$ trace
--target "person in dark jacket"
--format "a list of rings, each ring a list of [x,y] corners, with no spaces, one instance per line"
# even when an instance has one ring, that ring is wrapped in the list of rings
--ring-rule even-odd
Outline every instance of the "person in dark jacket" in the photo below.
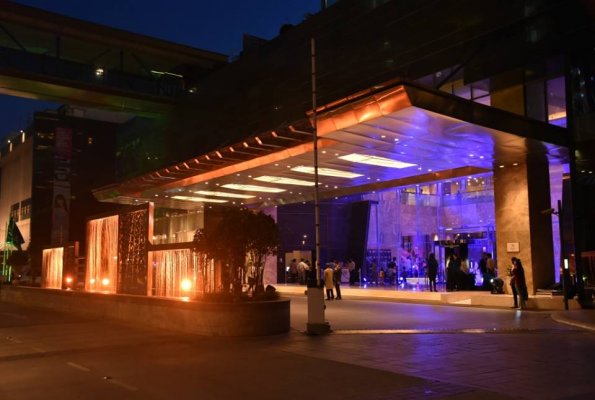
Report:
[[[519,307],[518,298],[518,294],[515,283],[514,282],[514,278],[512,272],[515,266],[517,258],[516,257],[512,257],[511,262],[511,267],[508,272],[508,274],[510,277],[510,284],[513,296],[514,304],[515,305],[511,308],[517,309]]]
[[[435,257],[434,253],[431,253],[429,257],[428,266],[428,274],[430,287],[430,291],[433,292],[437,292],[436,284],[436,280],[438,271],[438,263]]]
[[[334,265],[333,278],[334,284],[336,291],[336,298],[337,300],[341,300],[342,298],[340,289],[342,276],[342,271],[339,265],[338,261],[334,261]]]
[[[526,310],[526,300],[528,300],[528,294],[526,284],[524,269],[521,260],[517,258],[515,264],[515,265],[512,269],[512,275],[516,288],[520,302],[520,306],[521,310]]]

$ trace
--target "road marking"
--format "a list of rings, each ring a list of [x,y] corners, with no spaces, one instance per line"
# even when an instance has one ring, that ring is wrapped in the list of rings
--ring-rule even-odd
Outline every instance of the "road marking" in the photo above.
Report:
[[[131,391],[138,391],[138,388],[135,387],[127,384],[115,379],[111,379],[107,381],[116,385]]]
[[[67,362],[66,364],[71,367],[85,372],[89,372],[90,370],[90,369],[83,366],[75,363],[73,362]]]
[[[26,316],[22,316],[17,314],[9,313],[3,313],[4,315],[19,319],[24,319],[28,318]]]

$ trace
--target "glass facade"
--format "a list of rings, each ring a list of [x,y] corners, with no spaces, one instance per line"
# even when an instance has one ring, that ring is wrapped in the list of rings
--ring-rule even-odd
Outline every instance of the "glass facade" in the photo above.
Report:
[[[463,244],[465,248],[464,256],[468,258],[470,269],[475,269],[484,252],[495,253],[495,229],[494,198],[492,174],[488,173],[444,181],[396,188],[392,190],[364,195],[363,198],[372,202],[367,244],[367,258],[362,277],[368,282],[374,282],[378,279],[372,267],[375,258],[378,268],[386,270],[389,261],[396,256],[400,276],[404,274],[407,278],[424,278],[425,261],[431,252],[436,254],[440,268],[440,276],[443,276],[447,255],[451,249]]]

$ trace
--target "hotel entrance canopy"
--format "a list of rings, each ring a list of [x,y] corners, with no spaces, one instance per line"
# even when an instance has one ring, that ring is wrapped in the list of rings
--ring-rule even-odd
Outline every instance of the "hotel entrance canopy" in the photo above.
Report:
[[[566,129],[529,119],[405,81],[399,80],[382,86],[378,86],[319,108],[318,115],[320,195],[322,199],[387,189],[393,187],[472,175],[546,158],[551,162],[568,162],[568,139]],[[153,201],[157,207],[196,209],[208,204],[237,205],[267,207],[313,200],[314,185],[312,124],[310,116],[276,130],[254,135],[241,142],[212,151],[168,168],[129,180],[118,185],[97,189],[94,194],[99,201],[132,204]]]

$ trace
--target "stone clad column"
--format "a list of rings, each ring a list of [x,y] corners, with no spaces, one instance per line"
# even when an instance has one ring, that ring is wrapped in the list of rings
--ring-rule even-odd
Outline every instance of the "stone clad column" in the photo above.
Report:
[[[506,281],[505,290],[510,293],[509,279],[505,276],[512,257],[521,258],[524,267],[529,294],[534,294],[538,288],[546,288],[554,283],[555,275],[551,215],[545,215],[540,212],[551,207],[550,200],[549,168],[547,159],[530,159],[525,163],[514,166],[510,164],[506,165],[502,168],[498,165],[494,165],[494,186],[497,253],[497,263],[500,277]],[[519,243],[519,252],[507,252],[507,243]]]

